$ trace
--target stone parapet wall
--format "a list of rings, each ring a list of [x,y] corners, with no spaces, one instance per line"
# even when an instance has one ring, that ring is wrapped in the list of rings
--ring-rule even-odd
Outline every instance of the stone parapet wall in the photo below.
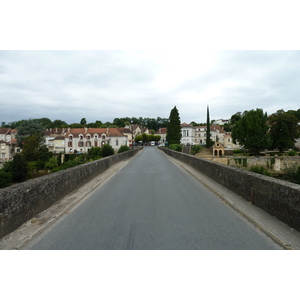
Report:
[[[6,188],[0,189],[0,238],[13,231],[25,222],[36,215],[49,207],[68,194],[86,183],[106,170],[113,165],[132,156],[143,148],[125,152],[81,165],[18,184]]]
[[[294,157],[267,157],[251,158],[237,157],[231,158],[227,158],[227,164],[231,166],[242,168],[249,168],[252,166],[262,166],[271,170],[278,171],[285,171],[286,168],[296,167],[300,167],[300,159],[299,155]]]
[[[217,182],[221,184],[272,215],[294,228],[300,231],[300,185],[295,184],[283,181],[223,164],[170,150],[165,148],[159,148],[172,157],[181,161],[193,167]]]

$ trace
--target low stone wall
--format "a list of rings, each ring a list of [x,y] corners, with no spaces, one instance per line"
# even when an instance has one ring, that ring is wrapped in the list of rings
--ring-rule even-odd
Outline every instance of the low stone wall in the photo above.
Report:
[[[237,167],[242,168],[249,168],[252,166],[262,166],[268,169],[276,171],[283,171],[287,168],[296,167],[300,167],[300,159],[299,155],[294,157],[271,157],[247,158],[239,157],[231,158],[227,158],[227,163],[228,165]]]
[[[0,189],[0,238],[1,238],[14,230],[28,220],[49,207],[57,201],[76,189],[83,185],[106,170],[113,165],[136,154],[140,149],[136,149],[111,156],[95,161],[84,164],[28,181],[5,188]]]
[[[181,153],[160,147],[160,150],[164,151],[167,154],[191,166],[236,193],[285,223],[298,230],[300,230],[300,185],[295,184],[268,177],[255,173],[222,164],[212,161]]]

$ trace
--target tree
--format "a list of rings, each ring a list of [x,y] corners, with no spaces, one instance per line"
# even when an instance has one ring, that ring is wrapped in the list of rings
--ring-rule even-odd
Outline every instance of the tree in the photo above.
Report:
[[[259,155],[260,151],[268,148],[271,144],[271,139],[268,133],[269,126],[267,124],[267,120],[268,118],[266,113],[264,113],[262,109],[255,109],[257,110],[245,111],[240,120],[236,122],[235,126],[233,127],[232,136],[234,143],[238,142],[254,154]]]
[[[27,162],[22,154],[16,154],[10,166],[10,170],[9,170],[12,174],[12,180],[15,181],[22,181],[26,179],[28,172]]]
[[[210,138],[210,121],[209,112],[209,108],[207,105],[207,122],[206,127],[207,125],[206,136],[206,148],[210,148],[211,147]]]
[[[45,128],[42,126],[41,126],[39,121],[30,119],[28,120],[24,120],[18,128],[18,132],[16,137],[20,146],[22,147],[23,142],[26,137],[34,136],[39,136],[41,144],[43,140],[42,133]]]
[[[234,124],[241,119],[242,115],[242,113],[240,112],[235,113],[237,114],[232,115],[230,120],[231,124]]]
[[[53,121],[50,128],[63,128],[68,127],[68,124],[64,121],[57,119]]]
[[[81,125],[86,125],[87,123],[86,118],[82,118],[80,122]]]
[[[169,120],[167,128],[167,134],[166,138],[169,144],[169,145],[174,144],[180,144],[181,136],[182,138],[181,131],[181,125],[179,113],[176,107],[176,105],[171,111],[170,113]]]
[[[270,131],[270,135],[272,140],[272,148],[277,149],[281,152],[290,148],[294,146],[298,137],[300,137],[300,127],[298,124],[298,120],[296,116],[291,112],[284,112],[284,110],[278,110],[277,113],[272,114],[269,118]]]
[[[30,161],[34,161],[38,160],[39,149],[41,144],[41,136],[40,134],[36,134],[34,135],[25,137],[23,141],[23,145],[22,154],[27,162]]]

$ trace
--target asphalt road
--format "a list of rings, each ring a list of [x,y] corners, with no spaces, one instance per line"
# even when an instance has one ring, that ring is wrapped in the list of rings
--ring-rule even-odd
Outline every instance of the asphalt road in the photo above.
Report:
[[[68,214],[61,218],[41,234],[28,243],[24,249],[55,249],[59,250],[84,249],[102,249],[109,250],[116,249],[157,250],[162,249],[171,250],[176,249],[233,250],[246,249],[250,250],[261,249],[283,249],[231,208],[193,177],[168,159],[166,155],[159,151],[154,147],[146,147],[143,151],[131,160],[125,167],[120,170],[108,181],[93,193],[83,202]]]

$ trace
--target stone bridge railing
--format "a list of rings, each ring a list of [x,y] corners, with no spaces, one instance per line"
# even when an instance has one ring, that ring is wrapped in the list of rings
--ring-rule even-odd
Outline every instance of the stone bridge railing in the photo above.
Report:
[[[134,150],[128,151],[74,167],[38,178],[14,185],[6,188],[0,189],[0,238],[13,231],[25,222],[49,207],[57,201],[89,181],[115,164],[136,154],[142,148]]]
[[[174,151],[160,147],[158,148],[170,156],[183,162],[191,166],[232,191],[241,196],[275,217],[299,231],[300,229],[300,185],[287,182],[248,171],[219,163]]]

